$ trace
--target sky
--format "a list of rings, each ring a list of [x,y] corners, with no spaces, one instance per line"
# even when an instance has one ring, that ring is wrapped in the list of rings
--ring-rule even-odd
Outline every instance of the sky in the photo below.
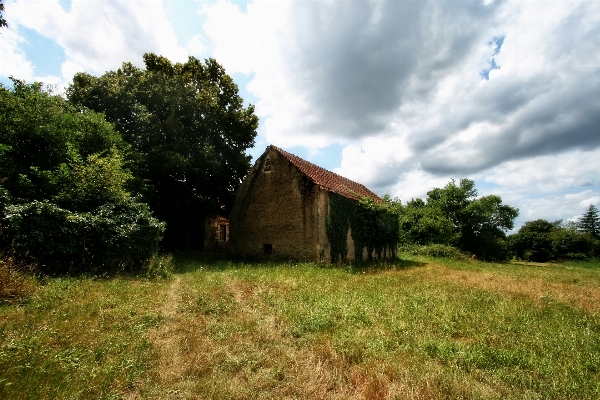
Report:
[[[600,1],[528,1],[496,0],[431,1],[379,0],[147,0],[143,1],[65,0],[4,0],[8,28],[0,29],[0,83],[10,85],[9,75],[28,82],[41,81],[63,91],[78,71],[100,75],[128,61],[143,68],[142,55],[148,51],[165,56],[174,62],[185,62],[189,56],[216,59],[234,79],[246,104],[253,104],[260,121],[255,147],[247,152],[256,159],[271,143],[364,185],[380,195],[389,194],[405,203],[415,197],[425,198],[429,190],[466,177],[475,181],[480,196],[495,194],[521,211],[514,228],[536,219],[575,221],[593,204],[600,207]]]

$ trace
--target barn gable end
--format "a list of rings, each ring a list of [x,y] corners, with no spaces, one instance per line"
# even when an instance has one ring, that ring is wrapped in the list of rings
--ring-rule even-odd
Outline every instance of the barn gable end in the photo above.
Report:
[[[238,190],[230,218],[230,237],[229,250],[243,256],[288,259],[306,261],[331,262],[331,246],[327,234],[327,221],[330,211],[330,194],[339,195],[354,202],[366,197],[376,203],[383,203],[379,197],[362,185],[313,164],[275,146],[269,146],[251,169]],[[355,257],[354,245],[350,231],[346,234],[348,252],[340,258],[351,260]],[[389,250],[384,254],[395,257],[395,250]]]

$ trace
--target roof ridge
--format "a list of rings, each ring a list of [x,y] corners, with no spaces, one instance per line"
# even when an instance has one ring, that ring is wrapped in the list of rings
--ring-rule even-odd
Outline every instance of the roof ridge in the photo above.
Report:
[[[377,202],[382,202],[383,200],[365,186],[359,183],[342,176],[303,159],[274,145],[268,146],[283,156],[301,172],[312,180],[316,184],[327,190],[355,200],[360,200],[365,197],[369,198]]]

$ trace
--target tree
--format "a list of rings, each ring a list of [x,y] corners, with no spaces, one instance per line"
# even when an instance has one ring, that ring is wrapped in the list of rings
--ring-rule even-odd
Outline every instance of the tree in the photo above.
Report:
[[[413,243],[421,245],[438,244],[449,244],[454,240],[453,231],[453,224],[443,213],[439,208],[435,207],[429,206],[421,199],[412,199],[399,211],[400,231],[400,243]]]
[[[578,231],[576,222],[563,222],[559,220],[553,223],[554,229],[550,235],[552,242],[552,249],[556,258],[569,259],[585,259],[594,256],[595,241],[589,234]]]
[[[2,184],[15,200],[20,203],[47,200],[74,211],[86,212],[104,203],[122,200],[130,196],[124,187],[132,175],[123,167],[123,158],[128,146],[110,124],[105,121],[102,116],[88,110],[80,112],[61,97],[53,94],[51,90],[44,90],[41,83],[28,84],[12,78],[14,90],[10,90],[0,85],[0,177]]]
[[[585,259],[597,256],[600,242],[592,237],[589,233],[579,230],[576,222],[565,222],[559,221],[551,222],[541,219],[533,221],[529,221],[514,234],[509,237],[509,244],[510,252],[516,257],[526,260],[540,262],[544,262],[556,259]]]
[[[165,225],[152,216],[147,204],[141,203],[130,197],[125,187],[132,174],[122,165],[128,146],[101,115],[88,110],[78,110],[61,97],[43,89],[41,83],[28,84],[13,78],[13,90],[0,85],[0,251],[8,251],[23,260],[34,261],[44,273],[55,273],[118,269],[140,269],[156,251]]]
[[[598,214],[598,210],[592,203],[588,209],[581,218],[580,217],[577,223],[577,228],[582,232],[588,233],[594,238],[600,238],[600,218]]]
[[[9,26],[7,24],[7,23],[2,14],[3,13],[5,8],[4,4],[2,4],[2,0],[0,0],[0,28]]]
[[[132,147],[131,159],[135,185],[131,188],[148,202],[158,217],[167,222],[164,244],[169,249],[187,249],[202,247],[204,222],[207,216],[227,211],[233,201],[235,191],[250,168],[250,158],[244,152],[254,144],[258,122],[253,106],[244,107],[236,86],[221,66],[212,58],[203,63],[191,56],[186,63],[173,64],[165,58],[152,54],[144,54],[145,69],[138,68],[129,63],[124,63],[121,69],[96,77],[83,73],[77,74],[66,93],[71,103],[103,113]]]
[[[524,226],[520,228],[518,232],[510,237],[510,248],[513,254],[519,258],[524,260],[538,262],[545,262],[554,258],[553,237],[556,237],[555,231],[558,229],[554,224],[542,219],[526,222]]]
[[[467,179],[461,179],[458,186],[453,179],[443,188],[436,188],[428,192],[427,205],[439,209],[443,215],[451,222],[453,227],[450,243],[463,251],[471,253],[484,260],[504,260],[508,255],[505,242],[506,231],[513,228],[514,220],[518,215],[518,209],[502,204],[502,200],[499,196],[493,195],[477,198],[477,192],[474,181]]]

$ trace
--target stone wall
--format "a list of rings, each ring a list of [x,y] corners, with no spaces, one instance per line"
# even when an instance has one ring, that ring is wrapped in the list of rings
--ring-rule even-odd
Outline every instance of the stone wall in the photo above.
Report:
[[[260,157],[238,190],[235,204],[230,217],[230,250],[244,256],[313,261],[328,261],[329,249],[325,229],[325,215],[327,208],[327,193],[318,187],[286,159],[272,148]]]
[[[326,231],[326,222],[329,209],[329,192],[315,185],[313,181],[302,173],[282,155],[269,147],[266,152],[258,159],[236,193],[236,200],[230,216],[230,231],[229,250],[245,257],[323,262],[331,262],[331,248]],[[354,242],[349,229],[347,237],[348,249],[346,260],[351,261],[355,259]],[[395,249],[385,249],[381,258],[396,257]],[[367,249],[363,248],[363,259],[370,259]],[[374,251],[370,258],[375,259],[380,258]]]
[[[205,222],[205,227],[204,250],[217,251],[226,250],[228,245],[230,232],[229,224],[229,220],[220,216],[212,218],[207,218]]]

